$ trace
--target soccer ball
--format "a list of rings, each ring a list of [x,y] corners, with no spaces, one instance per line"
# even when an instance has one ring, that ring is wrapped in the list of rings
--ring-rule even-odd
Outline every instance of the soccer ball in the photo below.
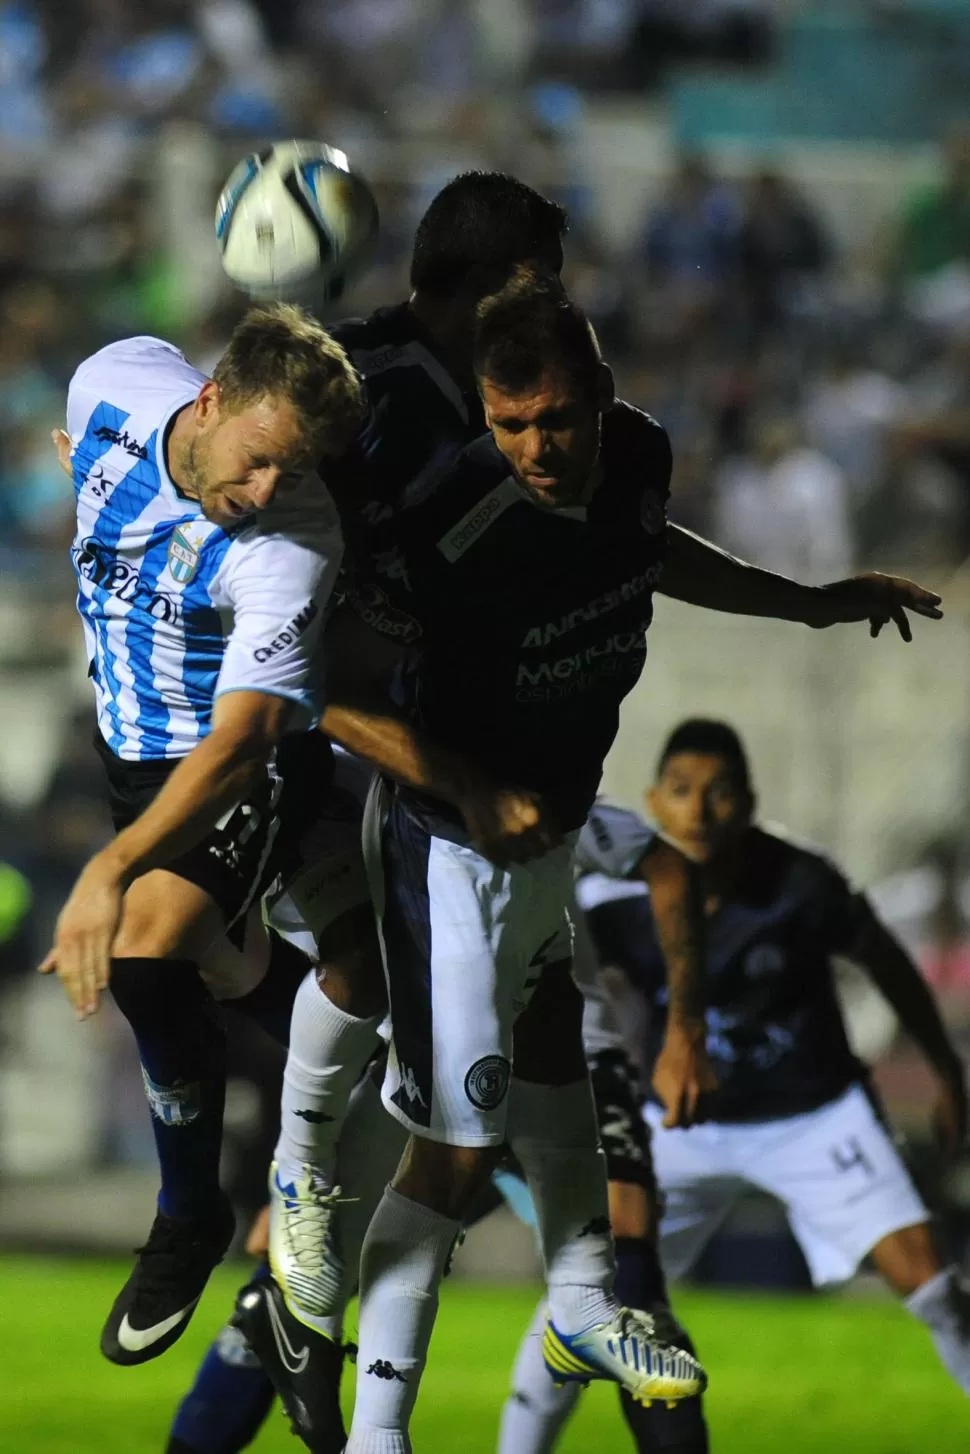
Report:
[[[317,141],[286,141],[242,160],[231,173],[220,195],[216,210],[215,228],[225,272],[236,286],[257,300],[324,301],[339,297],[348,279],[363,267],[378,230],[378,208],[368,185],[350,166],[345,153]]]

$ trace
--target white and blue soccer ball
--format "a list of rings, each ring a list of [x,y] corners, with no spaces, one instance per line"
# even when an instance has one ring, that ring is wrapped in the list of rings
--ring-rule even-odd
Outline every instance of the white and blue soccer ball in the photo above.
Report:
[[[228,178],[217,203],[215,227],[225,272],[236,286],[256,300],[323,301],[339,297],[349,279],[364,268],[378,229],[378,208],[366,181],[351,168],[344,152],[319,142],[293,140],[277,144],[240,162]]]

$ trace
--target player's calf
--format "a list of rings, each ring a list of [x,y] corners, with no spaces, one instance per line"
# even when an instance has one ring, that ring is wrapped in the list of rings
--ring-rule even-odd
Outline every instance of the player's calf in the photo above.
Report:
[[[938,1253],[929,1223],[919,1223],[888,1234],[871,1251],[873,1262],[889,1284],[902,1298],[907,1309],[927,1326],[942,1363],[959,1387],[970,1395],[970,1289],[955,1265],[944,1265]]]

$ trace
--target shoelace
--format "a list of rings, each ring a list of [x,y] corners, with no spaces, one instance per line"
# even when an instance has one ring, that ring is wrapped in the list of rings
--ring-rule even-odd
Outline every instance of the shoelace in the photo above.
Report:
[[[681,1351],[685,1351],[683,1345],[685,1334],[671,1310],[662,1304],[650,1308],[648,1315],[653,1323],[655,1341]]]
[[[311,1272],[316,1271],[325,1252],[332,1214],[336,1207],[359,1200],[344,1196],[341,1187],[336,1186],[329,1190],[314,1176],[311,1168],[305,1167],[310,1182],[308,1191],[304,1197],[294,1200],[287,1199],[287,1208],[283,1226],[284,1234],[292,1256],[297,1265]]]

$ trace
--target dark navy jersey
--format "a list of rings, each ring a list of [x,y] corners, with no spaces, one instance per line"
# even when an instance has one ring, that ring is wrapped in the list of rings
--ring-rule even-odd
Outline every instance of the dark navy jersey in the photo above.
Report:
[[[744,845],[745,881],[707,920],[707,1047],[720,1084],[708,1107],[712,1119],[728,1122],[772,1119],[808,1111],[835,1097],[866,1072],[849,1047],[833,980],[831,956],[848,952],[870,909],[826,857],[760,829],[752,829]],[[613,898],[605,881],[597,893],[598,873],[577,887],[600,962],[620,967],[645,995],[651,1008],[645,1057],[652,1066],[663,1041],[667,1003],[666,971],[655,933],[649,896],[643,883],[618,883],[619,896]]]
[[[643,670],[653,591],[662,572],[671,455],[666,433],[655,421],[627,404],[617,403],[603,418],[599,482],[586,507],[556,510],[538,504],[521,488],[489,435],[469,446],[430,497],[401,517],[399,538],[403,551],[399,599],[421,635],[409,693],[421,724],[436,741],[476,759],[499,781],[540,792],[563,830],[581,826],[596,794],[604,760],[617,732],[620,704]]]
[[[411,645],[413,628],[393,603],[394,585],[401,568],[396,517],[432,492],[463,448],[486,429],[481,405],[470,376],[464,391],[436,352],[434,343],[405,303],[378,310],[365,319],[346,320],[328,329],[344,347],[364,382],[369,406],[367,420],[349,452],[337,462],[327,462],[322,472],[338,506],[346,543],[343,589],[360,615],[377,631],[401,645]]]
[[[371,626],[400,645],[407,645],[412,626],[391,604],[382,582],[395,571],[396,513],[423,498],[453,463],[464,446],[485,431],[479,399],[469,380],[469,392],[463,392],[435,352],[434,345],[405,304],[379,309],[367,318],[346,320],[329,326],[329,332],[344,346],[365,384],[369,408],[366,423],[345,458],[327,464],[323,472],[339,509],[346,548],[340,592],[353,595],[358,611]],[[284,737],[277,751],[277,763],[284,785],[280,820],[299,835],[333,777],[332,749],[319,732]]]

